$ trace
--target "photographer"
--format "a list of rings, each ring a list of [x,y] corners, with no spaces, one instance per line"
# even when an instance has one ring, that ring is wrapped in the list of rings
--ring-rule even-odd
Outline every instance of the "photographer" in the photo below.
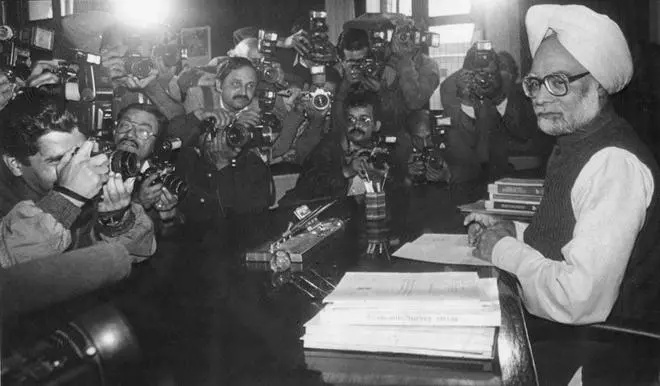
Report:
[[[388,50],[385,54],[384,63],[384,69],[379,73],[369,74],[362,71],[355,71],[361,61],[372,56],[369,37],[365,30],[352,28],[345,30],[338,49],[342,58],[341,65],[344,75],[344,81],[336,97],[338,107],[350,88],[357,87],[378,93],[380,101],[380,113],[382,117],[384,134],[395,134],[403,130],[406,122],[406,118],[410,112],[424,107],[439,84],[439,70],[436,63],[426,55],[422,53],[420,47],[415,45],[411,40],[402,38],[404,30],[413,23],[408,20],[402,20],[397,27]],[[336,111],[334,116],[339,120],[344,115],[341,111]]]
[[[410,114],[407,126],[411,141],[413,150],[408,160],[408,174],[413,184],[424,183],[449,182],[451,174],[447,163],[434,142],[432,122],[431,123],[432,116],[428,110],[419,110]]]
[[[141,173],[150,168],[150,161],[155,155],[156,146],[162,145],[168,122],[164,115],[154,105],[138,104],[131,104],[118,113],[117,127],[114,132],[114,142],[118,149],[136,154]],[[178,197],[174,192],[170,192],[162,183],[155,181],[159,176],[156,172],[140,180],[136,187],[136,193],[133,198],[134,202],[140,204],[151,216],[161,233],[174,224],[175,218],[175,208],[178,203]]]
[[[117,242],[122,244],[138,259],[143,259],[154,253],[156,247],[153,231],[153,224],[139,205],[130,204],[135,181],[132,177],[124,181],[119,173],[109,172],[108,159],[105,154],[93,155],[94,142],[86,141],[85,135],[79,131],[75,119],[70,113],[58,110],[58,100],[37,89],[27,89],[22,95],[18,95],[0,114],[0,131],[3,162],[0,171],[0,196],[2,220],[0,238],[0,265],[8,266],[101,242]]]
[[[178,64],[172,63],[177,61],[177,44],[161,45],[154,45],[150,47],[142,47],[130,49],[124,42],[112,43],[101,49],[102,60],[101,64],[106,76],[112,81],[115,95],[115,112],[133,103],[144,103],[142,93],[169,119],[184,114],[185,110],[181,102],[182,98],[177,80]],[[137,74],[129,73],[126,68],[129,53],[152,60],[153,66],[148,74]]]
[[[348,95],[344,102],[345,119],[349,123],[343,133],[335,132],[325,136],[303,163],[301,175],[295,187],[287,199],[306,199],[364,194],[365,190],[364,183],[367,177],[374,179],[387,179],[389,188],[402,186],[405,175],[407,155],[411,148],[403,143],[397,143],[393,150],[375,145],[382,126],[377,114],[378,98],[374,92],[355,92]],[[372,154],[381,154],[386,152],[384,165],[374,161]]]
[[[469,201],[479,198],[485,193],[485,184],[514,172],[508,160],[512,143],[524,144],[531,139],[537,129],[537,125],[532,106],[522,93],[512,88],[508,94],[501,74],[499,58],[488,42],[477,42],[468,50],[463,67],[456,76],[457,95],[460,102],[460,108],[450,110],[451,118],[451,129],[448,133],[448,157],[453,168],[452,182],[461,183],[463,187],[475,185],[459,195],[466,196],[462,200]],[[479,49],[479,45],[485,43],[485,47]]]
[[[338,71],[331,67],[324,67],[323,84],[305,83],[301,89],[289,88],[293,100],[292,107],[287,113],[282,121],[282,131],[272,147],[273,163],[280,161],[290,162],[301,164],[329,130],[331,122],[330,116],[331,102],[332,95],[334,95],[341,81]],[[318,87],[329,94],[328,105],[325,109],[314,103],[314,92]]]

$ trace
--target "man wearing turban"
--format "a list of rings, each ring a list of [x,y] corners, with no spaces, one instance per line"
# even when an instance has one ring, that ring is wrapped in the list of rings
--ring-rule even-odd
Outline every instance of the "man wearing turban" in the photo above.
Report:
[[[557,143],[548,162],[543,200],[536,214],[529,225],[473,214],[466,218],[472,241],[476,244],[475,253],[517,276],[522,288],[525,304],[530,313],[552,321],[568,324],[582,324],[638,320],[647,321],[655,316],[660,283],[655,276],[660,269],[660,256],[651,252],[659,233],[660,207],[654,194],[658,181],[658,166],[647,147],[641,142],[630,125],[613,111],[608,98],[628,85],[633,73],[631,55],[623,33],[611,19],[582,6],[538,5],[528,9],[526,24],[533,61],[530,74],[523,81],[524,92],[532,101],[540,130],[557,138]]]

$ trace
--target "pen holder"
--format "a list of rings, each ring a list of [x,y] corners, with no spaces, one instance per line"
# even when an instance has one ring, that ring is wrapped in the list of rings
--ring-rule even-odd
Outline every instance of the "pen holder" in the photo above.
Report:
[[[365,233],[367,244],[367,248],[365,252],[366,257],[373,260],[390,260],[389,245],[389,228],[387,225],[387,221],[383,219],[378,221],[366,221],[365,226]]]
[[[365,195],[365,215],[367,221],[376,221],[385,220],[387,216],[386,197],[385,192],[366,192]]]

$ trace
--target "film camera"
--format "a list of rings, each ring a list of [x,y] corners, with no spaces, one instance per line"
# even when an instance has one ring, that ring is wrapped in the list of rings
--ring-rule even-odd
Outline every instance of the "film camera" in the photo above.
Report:
[[[226,141],[229,146],[242,149],[249,148],[264,148],[272,145],[281,130],[281,123],[272,111],[275,104],[276,92],[272,90],[264,90],[259,96],[259,102],[262,112],[259,125],[252,127],[248,126],[236,121],[228,126],[225,131]]]
[[[327,12],[323,11],[310,11],[309,24],[309,41],[311,46],[309,54],[307,58],[311,61],[316,63],[329,65],[337,61],[337,57],[335,48],[331,43],[328,35]]]
[[[122,381],[117,375],[124,373],[126,369],[137,363],[141,356],[140,350],[131,327],[122,315],[113,307],[105,305],[91,310],[46,336],[33,342],[29,346],[8,350],[2,359],[2,384],[7,386],[30,385],[101,385],[116,384]]]
[[[259,52],[264,56],[258,61],[257,68],[260,80],[272,84],[277,83],[279,79],[279,72],[275,65],[275,52],[278,38],[278,34],[271,31],[259,30],[258,35],[258,46]]]
[[[124,57],[124,64],[125,70],[127,75],[133,75],[139,79],[143,79],[149,76],[151,72],[155,67],[155,65],[151,58],[145,57],[138,53],[133,51],[127,51]]]
[[[152,183],[152,185],[161,184],[171,193],[177,196],[179,201],[183,200],[187,194],[188,190],[188,186],[184,180],[175,174],[175,167],[172,161],[174,151],[181,148],[182,142],[179,138],[169,138],[162,141],[154,151],[153,155],[148,161],[150,166],[140,175],[139,182],[142,182],[155,174],[157,176]]]
[[[495,97],[497,93],[501,91],[501,76],[499,72],[497,55],[492,46],[491,41],[478,41],[468,53],[464,67],[459,73],[457,81],[457,92],[459,97],[467,97],[474,101]]]
[[[312,106],[319,111],[324,111],[329,109],[332,101],[332,93],[331,93],[323,88],[326,82],[325,66],[312,66],[310,70],[312,78],[312,83],[314,87],[312,91],[307,91],[302,93],[301,96],[304,100],[310,101]]]
[[[378,169],[386,169],[386,164],[390,163],[390,157],[397,143],[397,137],[395,136],[376,135],[372,140],[369,148],[360,150],[357,154],[359,156],[366,156],[368,162]]]
[[[125,179],[138,176],[140,171],[138,159],[136,154],[126,151],[116,149],[116,145],[112,141],[99,138],[94,138],[96,145],[92,153],[92,156],[100,154],[104,154],[108,157],[110,169],[113,172],[121,174],[122,178]]]
[[[420,149],[416,147],[413,148],[413,155],[412,162],[416,162],[420,161],[424,163],[425,167],[431,167],[436,170],[442,170],[446,165],[444,154],[446,147],[447,140],[446,136],[449,125],[446,118],[441,115],[431,115],[431,134],[427,141],[424,141],[424,147]],[[424,174],[413,176],[413,182],[418,183],[424,183],[428,182]]]

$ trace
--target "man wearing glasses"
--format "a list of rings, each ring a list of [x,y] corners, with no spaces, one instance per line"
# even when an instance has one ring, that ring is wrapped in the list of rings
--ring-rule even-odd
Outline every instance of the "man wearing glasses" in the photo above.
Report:
[[[148,159],[153,156],[155,147],[163,139],[168,123],[167,119],[156,106],[144,104],[132,104],[119,111],[117,124],[114,134],[114,141],[118,149],[137,154],[141,172],[145,171],[149,165]],[[175,208],[178,203],[178,197],[166,189],[162,183],[154,183],[158,176],[156,172],[137,184],[137,193],[134,197],[135,201],[143,206],[145,210],[155,209],[163,225],[172,223],[176,215]]]
[[[623,89],[632,77],[633,67],[629,49],[622,31],[611,19],[582,6],[543,5],[531,7],[525,20],[534,59],[530,74],[523,80],[524,92],[532,100],[541,130],[557,137],[557,144],[548,163],[543,200],[537,213],[529,225],[502,221],[487,216],[469,215],[465,222],[480,224],[470,227],[470,236],[476,246],[475,252],[495,265],[516,275],[521,284],[527,309],[534,315],[565,324],[583,324],[607,321],[649,320],[654,317],[660,285],[656,277],[660,262],[651,252],[658,234],[660,215],[654,194],[657,183],[658,167],[646,146],[642,143],[628,123],[615,113],[609,102],[609,96]]]

